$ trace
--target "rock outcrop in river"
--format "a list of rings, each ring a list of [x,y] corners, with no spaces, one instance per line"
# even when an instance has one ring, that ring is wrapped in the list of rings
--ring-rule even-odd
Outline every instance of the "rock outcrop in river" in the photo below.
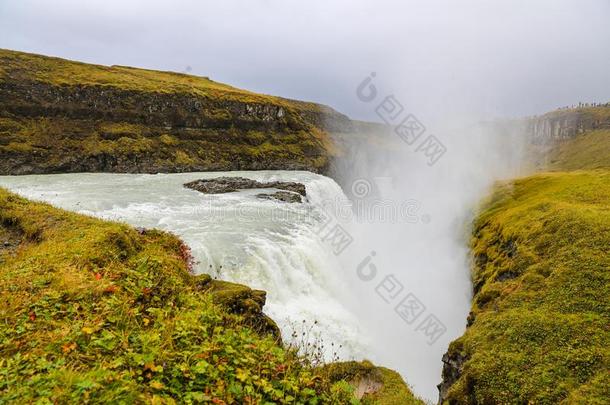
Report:
[[[271,193],[262,193],[258,194],[258,198],[269,199],[273,199],[284,202],[302,202],[302,197],[306,197],[306,188],[302,183],[281,181],[261,182],[241,177],[231,177],[225,176],[212,179],[207,179],[197,180],[184,184],[185,187],[207,194],[219,194],[250,189],[276,189],[283,190]]]

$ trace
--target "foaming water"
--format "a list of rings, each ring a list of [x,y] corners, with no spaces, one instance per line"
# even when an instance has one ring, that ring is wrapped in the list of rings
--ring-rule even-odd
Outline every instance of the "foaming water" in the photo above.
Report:
[[[191,247],[196,263],[196,272],[209,274],[217,278],[236,282],[267,291],[267,303],[264,310],[278,323],[287,342],[294,332],[300,337],[307,330],[312,344],[325,345],[324,354],[326,358],[361,358],[368,352],[366,332],[361,328],[358,318],[342,304],[341,263],[316,233],[323,218],[320,208],[324,201],[347,201],[340,187],[330,178],[306,172],[258,171],[254,172],[163,174],[67,174],[0,177],[0,185],[31,199],[45,201],[62,208],[106,219],[122,221],[140,227],[157,228],[175,233]],[[282,203],[255,197],[262,190],[249,190],[217,195],[207,195],[183,187],[184,183],[197,179],[225,176],[244,176],[259,181],[283,180],[301,182],[307,186],[307,201],[302,204]]]

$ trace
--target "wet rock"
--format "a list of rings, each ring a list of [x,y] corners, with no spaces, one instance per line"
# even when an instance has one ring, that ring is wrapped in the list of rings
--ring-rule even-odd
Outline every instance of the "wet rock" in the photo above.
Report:
[[[0,222],[0,255],[2,255],[15,252],[19,247],[23,238],[23,233],[20,227],[15,223],[11,221],[5,220]]]
[[[273,188],[297,194],[301,196],[306,196],[306,189],[303,184],[295,182],[285,182],[281,181],[263,182],[241,177],[227,177],[225,176],[212,179],[205,179],[197,180],[184,184],[185,187],[207,194],[219,194],[248,189],[258,189]],[[267,198],[267,196],[273,196],[272,198],[289,200],[294,199],[286,194],[281,194],[276,193],[272,194],[263,194],[265,197],[260,198]]]
[[[497,275],[495,279],[496,281],[501,282],[513,279],[519,276],[519,273],[512,271],[508,270],[510,271],[505,271]]]
[[[212,277],[208,274],[203,273],[195,276],[196,284],[197,288],[202,289],[204,289],[208,287],[210,282],[212,281]]]
[[[467,317],[467,327],[469,327],[475,322],[476,318],[476,316],[474,312],[472,311],[470,311],[468,316]]]
[[[439,404],[444,403],[447,398],[447,395],[450,388],[461,376],[464,364],[467,359],[458,351],[450,353],[450,352],[445,353],[442,358],[443,365],[442,374],[442,382],[437,385],[439,392]]]
[[[301,203],[302,199],[301,195],[297,193],[286,191],[279,191],[274,193],[268,194],[262,193],[257,195],[257,197],[262,199],[277,200],[282,202],[293,203]]]
[[[201,276],[197,281],[199,288],[212,294],[213,302],[224,307],[233,313],[238,314],[243,316],[248,325],[258,332],[264,335],[270,335],[279,342],[281,342],[281,333],[276,323],[263,312],[263,308],[266,302],[266,292],[261,290],[255,290],[243,285],[219,280],[213,280],[208,276]]]

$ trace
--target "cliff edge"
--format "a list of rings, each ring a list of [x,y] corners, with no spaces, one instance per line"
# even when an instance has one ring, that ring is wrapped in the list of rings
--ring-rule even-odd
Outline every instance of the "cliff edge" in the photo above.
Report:
[[[610,157],[610,105],[550,113],[531,122],[533,140],[545,139],[542,144],[535,142],[533,149],[543,158],[539,162],[540,173],[511,181],[499,183],[490,197],[483,204],[475,221],[471,242],[473,257],[472,275],[474,296],[465,334],[451,344],[443,359],[443,380],[439,387],[441,404],[533,403],[540,404],[604,404],[610,396],[608,373],[610,366],[610,305],[608,299],[610,295]]]
[[[102,66],[7,50],[0,50],[0,174],[25,174],[83,172],[168,172],[279,169],[325,172],[335,151],[329,132],[348,133],[362,126],[327,106],[254,93],[216,82],[204,77],[119,66]]]

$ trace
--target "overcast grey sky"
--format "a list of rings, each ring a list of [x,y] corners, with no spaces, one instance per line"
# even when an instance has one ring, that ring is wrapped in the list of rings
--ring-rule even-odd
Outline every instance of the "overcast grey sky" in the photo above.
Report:
[[[92,0],[86,1],[0,0],[0,47],[33,52],[104,64],[120,64],[167,70],[184,71],[189,65],[193,73],[255,91],[325,103],[355,118],[370,119],[374,117],[372,107],[356,99],[355,88],[365,76],[375,71],[381,92],[395,94],[408,109],[424,117],[476,114],[481,117],[514,116],[538,113],[580,101],[610,101],[610,0],[442,0],[308,1],[282,0],[164,1]]]

